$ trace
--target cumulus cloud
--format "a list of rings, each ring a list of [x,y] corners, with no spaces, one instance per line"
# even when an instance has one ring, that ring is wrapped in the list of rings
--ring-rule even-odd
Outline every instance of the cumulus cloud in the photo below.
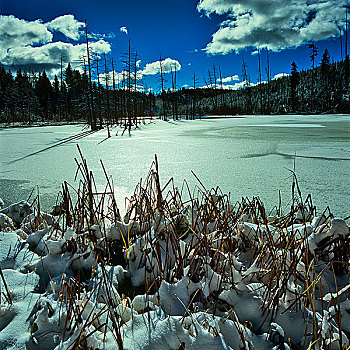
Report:
[[[235,76],[230,76],[223,78],[222,79],[222,83],[228,83],[234,81],[239,81],[240,79],[238,75],[233,75]],[[216,79],[219,81],[220,83],[220,79]]]
[[[103,54],[105,54],[111,51],[111,47],[110,43],[104,40],[105,39],[101,39],[96,42],[90,42],[89,45],[90,49],[91,47],[91,51],[98,55]],[[83,46],[86,48],[85,43]]]
[[[37,44],[42,44],[47,43],[52,41],[53,35],[40,20],[32,21],[27,21],[17,18],[12,15],[8,16],[4,16],[0,15],[0,50],[6,50],[14,47],[30,45]]]
[[[308,1],[302,0],[200,0],[196,9],[208,16],[212,14],[226,15],[226,19],[221,24],[219,29],[212,35],[212,39],[205,49],[209,54],[226,54],[233,51],[237,52],[247,47],[256,48],[265,48],[275,51],[299,46],[308,42],[325,39],[339,35],[339,28],[345,29],[345,6],[350,4],[349,0],[312,0]]]
[[[128,34],[128,30],[127,27],[124,26],[119,29],[120,31],[121,32],[127,34]]]
[[[51,31],[60,31],[68,38],[75,40],[79,39],[80,35],[79,29],[85,24],[78,21],[71,15],[61,16],[47,23],[43,23],[41,20],[29,21],[17,18],[12,16],[0,16],[0,63],[10,69],[15,70],[19,68],[24,69],[28,69],[40,72],[46,70],[49,77],[53,77],[60,69],[60,61],[62,56],[64,63],[72,62],[81,60],[86,53],[86,47],[85,43],[75,44],[59,41],[53,42],[53,35]],[[111,51],[110,43],[101,38],[101,39],[90,42],[90,47],[92,51],[98,55],[104,54]]]
[[[74,40],[79,40],[80,36],[84,34],[80,29],[80,28],[85,27],[85,23],[79,21],[75,19],[73,15],[65,15],[58,17],[51,21],[47,23],[46,24],[47,28],[52,31],[56,31],[60,32],[66,36],[68,38]]]
[[[168,73],[172,71],[177,71],[181,69],[181,64],[177,60],[169,58],[167,58],[161,61],[156,61],[151,63],[147,63],[145,67],[141,72],[144,75],[155,75],[160,73],[160,67],[162,67],[162,72],[164,73]]]
[[[27,68],[39,71],[46,70],[50,77],[54,75],[60,67],[60,63],[61,55],[64,59],[64,62],[72,62],[81,60],[84,55],[86,55],[86,45],[82,44],[74,45],[70,43],[58,42],[54,42],[36,47],[31,46],[21,47],[15,47],[9,50],[1,60],[2,64],[13,69],[17,69],[19,68],[23,69]],[[90,46],[93,51],[99,54],[108,53],[111,49],[109,43],[101,39],[97,42],[90,43]]]

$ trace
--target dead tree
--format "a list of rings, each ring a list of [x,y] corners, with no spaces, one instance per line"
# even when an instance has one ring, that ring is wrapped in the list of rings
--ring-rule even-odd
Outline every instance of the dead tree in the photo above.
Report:
[[[126,113],[125,123],[125,127],[129,126],[129,131],[130,131],[132,123],[133,118],[133,114],[135,114],[135,111],[133,111],[133,95],[135,95],[133,91],[133,77],[135,69],[134,70],[134,65],[136,65],[136,59],[133,57],[137,56],[135,52],[131,46],[131,40],[129,40],[128,51],[122,55],[122,63],[124,64],[123,75],[123,83],[124,97],[123,101],[124,109]]]
[[[346,12],[345,27],[346,27],[345,30],[345,59],[347,59],[348,55],[348,13],[349,9],[347,8],[346,7]]]
[[[159,62],[160,66],[159,75],[161,87],[161,95],[163,114],[163,119],[166,120],[167,120],[167,116],[166,105],[165,96],[164,83],[165,81],[163,71],[163,67],[161,55],[160,54],[160,58]]]
[[[258,75],[259,87],[258,85],[259,98],[260,114],[263,114],[263,104],[262,87],[262,80],[261,67],[260,50],[259,48],[258,51]]]
[[[267,64],[266,68],[267,82],[267,112],[269,115],[271,111],[270,104],[270,83],[271,79],[270,66],[270,62],[269,51],[267,48],[266,55],[266,60]]]
[[[310,102],[311,113],[312,111],[313,113],[314,105],[314,92],[315,88],[314,86],[315,62],[315,58],[318,54],[318,49],[314,43],[312,43],[308,46],[310,50],[310,58],[312,63],[311,82]]]
[[[89,75],[88,73],[89,79],[89,96],[88,101],[90,113],[90,116],[89,121],[91,126],[91,130],[95,131],[96,129],[97,131],[97,126],[96,119],[94,111],[93,95],[92,90],[92,81],[91,66],[90,53],[89,46],[88,33],[87,22],[85,19],[85,27],[86,47],[87,61],[88,65],[88,69]]]
[[[100,128],[102,128],[102,112],[101,95],[101,91],[100,76],[99,63],[100,61],[97,55],[96,56],[95,60],[96,66],[97,84],[97,94],[98,112],[98,116],[99,120]]]
[[[221,67],[219,65],[219,77],[220,87],[221,93],[220,91],[221,96],[221,100],[220,105],[221,103],[221,108],[225,107],[224,106],[224,101],[223,86],[222,75],[221,71]]]
[[[195,71],[193,73],[193,90],[192,107],[192,119],[195,119],[197,113],[196,100],[196,89],[198,81]]]
[[[113,123],[117,122],[116,121],[117,115],[117,103],[116,92],[115,75],[115,70],[113,58],[112,59],[112,86],[113,96]]]
[[[252,101],[251,94],[250,79],[247,72],[247,66],[244,60],[244,58],[242,55],[242,79],[244,83],[244,92],[246,96],[248,101],[248,106],[244,108],[248,114],[251,114],[252,112]]]
[[[106,116],[109,121],[110,119],[110,111],[109,94],[109,75],[107,67],[107,62],[106,57],[104,54],[105,72],[105,87],[106,105]]]

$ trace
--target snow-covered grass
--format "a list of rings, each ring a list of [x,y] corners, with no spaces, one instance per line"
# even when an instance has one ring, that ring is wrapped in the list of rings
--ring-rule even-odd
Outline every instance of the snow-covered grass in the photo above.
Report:
[[[309,196],[303,201],[296,177],[292,174],[292,197],[287,209],[276,207],[268,214],[258,196],[232,204],[229,195],[221,193],[219,188],[205,189],[201,183],[191,191],[185,182],[182,188],[176,188],[172,180],[161,187],[156,159],[144,181],[140,181],[128,203],[125,216],[121,217],[111,178],[106,175],[105,191],[97,191],[93,175],[89,170],[83,155],[78,166],[82,179],[76,191],[64,183],[59,206],[55,208],[56,217],[40,211],[40,206],[21,202],[0,210],[0,265],[1,269],[0,348],[19,349],[199,349],[348,349],[350,335],[349,226],[346,220],[334,217],[328,208],[318,213]]]

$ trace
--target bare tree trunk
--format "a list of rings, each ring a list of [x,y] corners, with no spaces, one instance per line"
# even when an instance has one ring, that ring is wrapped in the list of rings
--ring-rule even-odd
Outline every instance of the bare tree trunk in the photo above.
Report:
[[[258,50],[258,62],[259,80],[259,88],[258,86],[259,95],[260,113],[260,114],[264,114],[262,112],[263,108],[262,95],[262,88],[261,84],[262,82],[261,67],[260,50],[259,48]]]
[[[128,82],[127,86],[128,94],[128,101],[127,106],[128,112],[127,110],[128,116],[128,123],[130,128],[131,122],[131,41],[129,38],[128,55]]]
[[[345,26],[346,24],[345,35],[345,58],[349,57],[348,56],[348,8],[346,8],[346,21]]]
[[[165,95],[164,97],[164,84],[163,71],[161,55],[160,56],[160,70],[161,88],[161,96],[162,100],[163,116],[164,120],[166,120],[167,119],[166,114]]]
[[[174,79],[174,83],[175,99],[175,116],[177,121],[179,119],[178,114],[178,99],[176,91],[177,91],[177,72],[176,65],[175,63]]]
[[[86,44],[86,48],[88,64],[89,76],[89,103],[91,127],[92,130],[97,130],[96,119],[94,112],[94,107],[92,91],[92,86],[91,69],[91,65],[89,47],[88,34],[87,23],[85,19],[85,26]]]
[[[218,104],[217,86],[217,81],[216,70],[215,65],[213,65],[213,72],[214,88],[214,109],[217,110]]]
[[[193,74],[193,90],[194,88],[193,100],[192,117],[192,119],[195,119],[196,113],[197,112],[196,109],[196,85],[197,81],[195,71]]]
[[[109,85],[108,87],[109,82],[109,78],[108,74],[107,65],[106,57],[104,54],[105,66],[105,87],[106,89],[105,93],[106,97],[106,114],[109,121],[110,121],[110,111],[109,94]]]
[[[267,76],[267,113],[269,114],[271,113],[270,102],[270,67],[270,63],[269,52],[268,48],[266,52],[267,64],[266,70]]]
[[[137,92],[137,52],[135,52],[134,63],[134,90],[135,94],[134,103],[134,115],[135,125],[137,128],[137,113],[138,115],[137,108],[136,94]]]
[[[98,112],[100,128],[102,128],[102,115],[101,98],[101,87],[99,73],[99,59],[96,59],[96,63],[97,77],[98,84],[97,88],[98,92],[98,108],[99,112]]]
[[[113,59],[112,57],[112,71],[113,87],[113,123],[117,122],[116,121],[117,112],[116,99],[116,93],[115,76],[115,71]]]
[[[222,77],[221,68],[219,65],[219,75],[220,85],[221,93],[220,91],[221,97],[221,102],[220,102],[222,110],[224,107],[224,99],[223,88]]]
[[[339,33],[340,47],[340,52],[341,60],[343,60],[343,55],[342,40],[342,34],[340,26],[338,29],[339,29]]]

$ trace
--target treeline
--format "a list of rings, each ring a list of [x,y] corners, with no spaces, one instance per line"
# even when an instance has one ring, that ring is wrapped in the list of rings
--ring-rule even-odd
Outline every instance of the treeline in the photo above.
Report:
[[[221,88],[222,84],[218,83],[215,87],[209,83],[207,88],[196,89],[192,88],[182,89],[175,92],[169,92],[161,98],[165,99],[167,108],[163,115],[175,115],[175,119],[180,116],[190,119],[200,116],[213,114],[222,115],[253,114],[276,114],[299,113],[305,114],[320,113],[350,113],[350,95],[349,82],[350,62],[349,57],[339,62],[331,63],[327,49],[322,58],[321,65],[312,69],[298,71],[298,67],[294,61],[291,64],[291,72],[289,76],[285,76],[259,83],[253,86],[246,79],[244,87],[238,90],[228,90]]]
[[[82,73],[78,70],[73,69],[69,63],[67,68],[62,72],[60,80],[56,75],[51,83],[45,71],[37,73],[18,70],[14,77],[10,70],[6,71],[4,67],[0,67],[0,123],[11,123],[18,122],[26,124],[31,124],[36,122],[65,121],[69,122],[78,121],[89,121],[91,117],[91,106],[93,106],[94,115],[100,127],[106,121],[113,123],[122,121],[126,123],[131,115],[137,121],[136,117],[154,115],[156,98],[152,93],[147,94],[132,88],[126,79],[116,87],[113,83],[103,86],[99,81],[91,83],[91,92],[89,88],[89,74],[85,69]]]
[[[95,129],[103,126],[104,122],[131,124],[137,124],[140,117],[158,115],[165,119],[171,118],[175,119],[182,118],[192,119],[201,116],[211,114],[226,115],[249,114],[324,113],[350,113],[350,96],[349,83],[350,63],[349,56],[344,60],[331,63],[328,51],[324,52],[319,66],[314,66],[315,52],[313,47],[311,58],[314,68],[298,71],[297,63],[291,62],[291,75],[271,80],[268,73],[267,82],[262,82],[260,73],[259,83],[253,86],[249,81],[246,63],[242,63],[242,73],[243,87],[238,90],[228,90],[223,88],[221,77],[214,69],[206,80],[207,88],[198,88],[198,82],[195,74],[192,88],[176,89],[176,71],[172,72],[172,88],[167,90],[164,87],[162,74],[160,74],[162,88],[159,94],[139,92],[136,69],[136,54],[131,61],[132,54],[129,47],[123,79],[116,84],[114,77],[109,81],[106,73],[106,81],[101,83],[99,73],[96,81],[91,82],[89,73],[86,68],[82,71],[71,68],[70,64],[61,71],[59,79],[56,75],[51,83],[45,72],[39,73],[18,70],[15,75],[0,66],[0,122],[31,124],[37,122],[61,121],[66,122],[82,121],[87,122]]]

